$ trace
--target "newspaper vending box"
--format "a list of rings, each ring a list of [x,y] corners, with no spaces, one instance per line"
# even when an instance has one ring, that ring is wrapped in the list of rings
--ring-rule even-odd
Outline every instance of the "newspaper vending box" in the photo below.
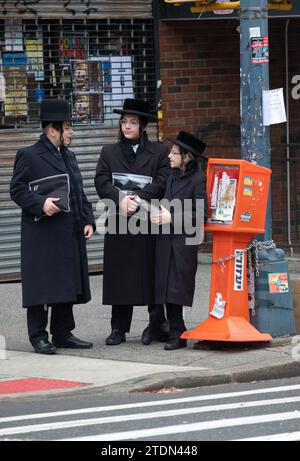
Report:
[[[211,278],[210,302],[208,319],[192,330],[184,332],[181,337],[185,339],[236,342],[272,341],[272,337],[268,334],[262,334],[250,324],[247,278],[247,253],[246,249],[256,234],[264,234],[264,229],[268,198],[271,170],[244,160],[226,159],[209,159],[207,174],[207,189],[209,216],[205,230],[213,233],[213,260]]]

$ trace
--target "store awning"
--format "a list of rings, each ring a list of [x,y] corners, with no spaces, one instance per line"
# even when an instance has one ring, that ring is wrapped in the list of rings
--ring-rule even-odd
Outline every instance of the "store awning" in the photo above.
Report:
[[[191,19],[195,18],[200,19],[224,18],[237,17],[239,13],[240,5],[240,1],[234,0],[162,0],[160,12],[161,14],[161,19]],[[296,0],[268,0],[269,17],[287,17],[300,16],[300,3]]]

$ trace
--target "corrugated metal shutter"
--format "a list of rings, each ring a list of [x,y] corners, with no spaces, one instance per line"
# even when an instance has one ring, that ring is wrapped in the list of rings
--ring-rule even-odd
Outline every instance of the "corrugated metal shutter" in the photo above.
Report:
[[[66,1],[60,0],[43,0],[29,1],[21,0],[17,2],[14,0],[2,2],[0,14],[6,17],[20,16],[21,13],[24,18],[37,16],[43,18],[72,17],[76,16],[81,17],[93,16],[95,18],[122,18],[126,17],[145,18],[152,18],[152,0],[131,0],[130,2],[126,0],[116,0],[112,1],[100,0],[70,0]]]
[[[38,117],[39,111],[39,103],[36,93],[42,91],[45,97],[61,97],[67,99],[73,107],[73,120],[75,124],[75,134],[71,148],[76,153],[83,176],[85,191],[95,210],[98,199],[93,183],[96,165],[103,145],[115,141],[117,136],[119,115],[113,114],[113,108],[122,107],[125,97],[135,97],[148,100],[155,110],[156,102],[156,89],[153,29],[153,21],[141,19],[107,19],[99,20],[92,18],[82,20],[72,19],[18,19],[12,21],[8,19],[0,20],[0,50],[7,61],[1,69],[6,77],[6,97],[9,93],[10,102],[0,103],[0,280],[12,280],[20,278],[20,210],[9,198],[9,187],[16,150],[35,142],[40,132]],[[26,64],[11,66],[9,54],[27,54],[26,41],[42,40],[43,54],[42,63],[29,72]],[[90,271],[101,269],[103,254],[103,235],[97,235],[88,245]],[[76,82],[75,71],[80,76],[82,62],[87,75],[83,92],[80,87],[80,78]],[[133,2],[132,6],[146,7],[145,12],[151,2]],[[102,2],[107,4],[122,5],[123,11],[130,2]],[[70,47],[59,48],[60,39],[66,38]],[[150,131],[153,139],[157,139],[157,127],[153,126]],[[84,37],[82,49],[78,41],[78,37]],[[22,51],[8,50],[10,46],[18,48]],[[100,214],[101,208],[97,207],[96,218]],[[70,54],[75,58],[69,60]],[[73,62],[79,66],[75,69]],[[42,71],[42,79],[38,73]]]

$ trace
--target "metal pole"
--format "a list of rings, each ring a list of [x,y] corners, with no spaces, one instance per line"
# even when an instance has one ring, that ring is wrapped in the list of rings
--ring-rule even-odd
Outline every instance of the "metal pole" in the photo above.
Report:
[[[241,40],[240,44],[241,62],[241,154],[243,159],[253,161],[262,166],[270,168],[271,164],[270,139],[270,132],[269,127],[263,125],[263,91],[269,90],[268,10],[267,0],[240,0],[240,30]],[[295,325],[293,315],[293,307],[291,293],[288,287],[289,283],[288,265],[283,250],[266,248],[259,252],[259,274],[255,282],[255,315],[251,315],[252,324],[261,332],[267,332],[273,336],[290,335],[295,334]],[[265,235],[256,237],[262,241],[271,240],[272,236],[271,191],[269,195],[265,226]],[[270,273],[275,277],[276,286],[280,287],[276,293],[273,291]],[[285,287],[281,287],[281,282]]]
[[[262,98],[263,90],[269,90],[268,28],[268,0],[240,0],[240,47],[241,111],[241,157],[246,160],[253,161],[262,166],[270,168],[271,164],[270,145],[270,131],[269,127],[263,125]],[[272,237],[271,194],[269,194],[265,228],[265,234],[260,239],[269,241]]]

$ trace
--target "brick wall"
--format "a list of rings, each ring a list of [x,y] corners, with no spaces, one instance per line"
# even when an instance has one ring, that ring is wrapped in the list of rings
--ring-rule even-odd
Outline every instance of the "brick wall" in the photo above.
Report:
[[[160,23],[160,55],[162,86],[162,101],[164,118],[163,125],[164,136],[174,136],[182,129],[190,131],[205,141],[208,145],[207,154],[212,157],[240,157],[240,71],[238,22],[230,20],[202,20],[198,21],[168,21]],[[287,245],[286,167],[286,124],[271,126],[272,161],[273,177],[272,183],[273,221],[274,240],[283,247]],[[270,88],[285,88],[285,20],[271,20],[269,25],[270,47]],[[292,232],[292,240],[300,245],[300,181],[296,181],[300,168],[300,162],[291,162]],[[300,75],[300,20],[291,18],[289,26],[289,70],[290,94],[292,87],[291,80],[293,75]],[[300,99],[296,101],[290,97],[290,142],[300,142]],[[300,147],[291,150],[291,156],[300,157]]]

